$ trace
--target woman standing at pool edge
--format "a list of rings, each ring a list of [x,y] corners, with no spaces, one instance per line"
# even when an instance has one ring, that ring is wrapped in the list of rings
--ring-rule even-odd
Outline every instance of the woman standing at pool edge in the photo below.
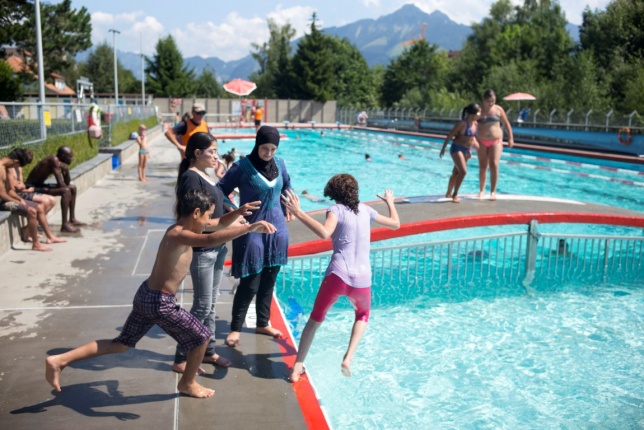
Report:
[[[240,237],[233,241],[233,250],[231,275],[241,280],[233,299],[231,330],[226,339],[227,346],[236,347],[239,343],[240,334],[251,300],[257,295],[256,304],[257,320],[256,333],[266,334],[275,337],[282,337],[282,332],[269,326],[271,302],[276,278],[282,265],[287,264],[287,253],[289,236],[286,221],[293,217],[280,202],[280,194],[291,188],[290,179],[283,160],[275,157],[280,139],[277,129],[264,125],[257,130],[255,146],[250,154],[232,165],[217,185],[225,195],[229,195],[235,188],[239,189],[240,205],[254,201],[261,201],[261,207],[246,219],[250,222],[264,220],[274,225],[276,229],[275,235],[251,234]]]
[[[508,147],[512,148],[514,144],[512,130],[504,109],[496,104],[496,95],[493,90],[487,89],[484,93],[481,114],[478,120],[478,132],[477,139],[479,143],[478,155],[479,161],[479,179],[480,187],[479,198],[483,198],[485,190],[487,170],[489,166],[491,187],[490,192],[490,200],[496,200],[496,190],[499,172],[499,164],[503,147],[503,131],[500,126],[502,122],[508,136]]]
[[[250,214],[259,208],[259,201],[249,202],[233,212],[227,213],[223,206],[224,196],[220,189],[216,187],[216,182],[205,170],[216,168],[218,143],[214,137],[208,133],[198,132],[192,135],[186,144],[186,154],[179,167],[176,189],[177,203],[191,190],[204,190],[215,201],[215,208],[205,232],[219,231],[228,227],[239,228],[238,220],[245,222],[242,217]],[[223,367],[230,367],[230,361],[215,352],[216,306],[227,250],[227,246],[223,243],[217,246],[193,247],[192,258],[190,265],[190,272],[194,291],[192,308],[189,312],[210,330],[211,337],[201,362],[213,364]],[[175,372],[183,373],[186,365],[187,351],[178,345],[176,349],[174,362],[172,367]]]
[[[297,357],[290,376],[291,382],[297,382],[304,371],[303,364],[316,332],[323,321],[329,308],[343,295],[349,299],[355,308],[355,318],[347,351],[342,359],[341,370],[344,376],[351,376],[351,361],[368,323],[371,301],[371,267],[369,259],[370,243],[370,225],[373,221],[393,229],[399,229],[400,223],[394,204],[394,196],[392,190],[386,189],[384,196],[376,195],[387,204],[389,216],[380,215],[372,208],[359,202],[358,193],[358,184],[355,178],[348,174],[339,174],[330,179],[324,189],[324,195],[337,202],[327,210],[324,225],[315,220],[300,208],[298,196],[289,189],[281,199],[289,211],[322,239],[332,238],[333,246],[333,254],[315,301],[313,309],[301,336]]]

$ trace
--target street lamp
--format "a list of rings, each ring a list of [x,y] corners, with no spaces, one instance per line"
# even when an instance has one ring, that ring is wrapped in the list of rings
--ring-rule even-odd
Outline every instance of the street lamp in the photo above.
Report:
[[[113,40],[114,62],[114,85],[115,99],[117,106],[118,104],[118,82],[117,61],[117,55],[115,43],[115,36],[116,34],[120,34],[120,31],[113,29],[108,29],[110,30],[108,31],[113,33]]]

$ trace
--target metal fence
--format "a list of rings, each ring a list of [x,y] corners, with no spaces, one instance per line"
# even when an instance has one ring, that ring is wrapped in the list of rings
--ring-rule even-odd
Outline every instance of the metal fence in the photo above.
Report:
[[[32,144],[44,141],[49,136],[82,133],[87,132],[87,127],[89,104],[67,103],[47,103],[42,105],[38,103],[28,103],[2,102],[6,112],[0,120],[0,149],[5,149],[16,144]],[[101,112],[101,125],[103,129],[103,137],[99,142],[99,146],[110,146],[112,138],[112,125],[121,122],[125,122],[135,119],[146,119],[157,114],[155,106],[143,105],[106,105],[99,105]]]
[[[560,128],[593,131],[616,131],[623,127],[644,133],[644,118],[635,110],[627,115],[618,114],[612,109],[607,112],[596,112],[592,110],[581,112],[568,109],[552,109],[548,111],[538,109],[530,111],[509,108],[506,113],[511,123],[529,125],[544,128]],[[397,128],[414,127],[415,122],[447,122],[452,124],[461,118],[461,109],[413,108],[388,108],[372,107],[364,109],[347,107],[337,109],[337,120],[344,124],[358,124],[357,115],[361,112],[366,112],[369,122],[377,121],[381,126],[383,122]]]
[[[548,288],[555,288],[577,280],[587,283],[602,281],[617,274],[628,277],[641,274],[644,267],[644,237],[602,236],[555,234],[535,234],[536,226],[531,226],[527,231],[417,244],[371,249],[372,280],[374,285],[388,288],[388,295],[403,295],[405,299],[413,300],[415,296],[449,288],[448,293],[460,300],[493,295],[497,295],[503,291],[487,291],[483,285],[492,280],[503,281],[494,283],[497,289],[503,289],[504,284],[522,284],[528,293],[535,283],[537,288],[544,288],[544,282],[536,283],[534,279],[547,280]],[[298,296],[309,293],[315,294],[324,275],[332,252],[312,256],[292,257],[282,270],[280,290]]]

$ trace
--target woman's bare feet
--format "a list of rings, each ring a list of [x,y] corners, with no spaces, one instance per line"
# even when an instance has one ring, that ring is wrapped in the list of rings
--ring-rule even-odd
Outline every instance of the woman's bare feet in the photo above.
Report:
[[[491,192],[490,195],[490,196],[489,200],[494,201],[496,200],[496,194],[495,192]]]
[[[194,381],[192,383],[188,383],[180,381],[176,389],[181,393],[192,397],[199,398],[208,398],[214,396],[215,390],[210,389],[206,388]]]
[[[447,198],[451,198],[452,197],[450,193],[448,191],[445,196]]]
[[[46,378],[47,382],[59,392],[61,391],[60,384],[60,375],[64,367],[59,365],[57,361],[57,356],[50,356],[46,358]]]
[[[228,335],[225,342],[227,346],[232,347],[237,347],[239,344],[240,332],[232,331],[228,334]]]
[[[303,363],[300,363],[296,362],[293,367],[289,378],[291,382],[293,382],[294,383],[298,381],[302,374],[306,373],[304,368]]]
[[[65,243],[68,241],[65,239],[63,239],[52,235],[52,237],[47,239],[46,242],[48,244],[61,243]]]
[[[453,203],[460,203],[460,200],[457,195],[454,195],[452,198]]]
[[[264,327],[257,327],[255,331],[259,334],[265,334],[271,336],[275,338],[281,338],[282,336],[282,332],[272,327],[268,326]]]
[[[40,242],[33,243],[32,250],[42,252],[48,252],[53,251],[53,249],[42,245]]]
[[[478,195],[479,200],[480,199],[483,199],[485,194],[485,192],[484,191],[480,191]]]
[[[217,354],[213,354],[212,356],[205,356],[202,361],[202,363],[205,363],[214,364],[218,366],[225,367],[230,367],[232,363],[231,362],[231,361]]]
[[[181,363],[173,363],[172,368],[173,371],[180,374],[183,374],[185,370],[186,365],[186,361]],[[206,373],[206,371],[202,368],[200,366],[197,372],[197,375],[202,375]]]

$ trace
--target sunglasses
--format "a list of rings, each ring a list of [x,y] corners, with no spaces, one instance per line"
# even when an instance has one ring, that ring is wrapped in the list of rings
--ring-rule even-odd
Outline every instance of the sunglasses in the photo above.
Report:
[[[206,111],[196,111],[193,113],[197,114],[202,115],[202,116],[206,114]]]

